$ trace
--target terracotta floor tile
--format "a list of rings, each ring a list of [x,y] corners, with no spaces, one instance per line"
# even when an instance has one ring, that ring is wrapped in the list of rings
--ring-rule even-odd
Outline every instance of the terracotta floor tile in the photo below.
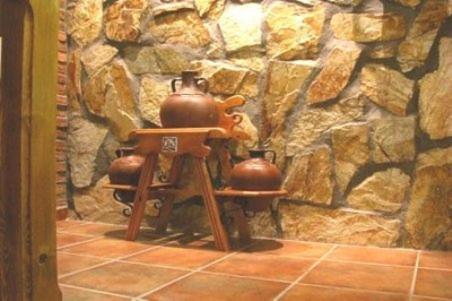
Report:
[[[171,246],[176,246],[186,248],[200,249],[217,250],[215,246],[214,239],[212,235],[208,234],[209,235],[203,234],[183,234],[167,244]],[[239,239],[235,238],[230,238],[230,243],[233,250],[240,250],[250,245],[252,243],[242,243]]]
[[[452,298],[452,271],[436,270],[419,268],[418,271],[415,290],[415,294],[418,295],[434,297]]]
[[[439,299],[435,297],[429,298],[431,297],[417,296],[413,296],[411,300],[412,301],[436,301],[451,300],[449,299]]]
[[[405,295],[399,294],[385,293],[369,292],[339,288],[302,285],[298,285],[288,291],[280,300],[283,301],[409,301],[409,297]]]
[[[302,283],[354,288],[359,289],[364,289],[402,293],[408,293],[410,288],[414,269],[409,267],[400,267],[382,266],[362,264],[334,262],[330,261],[322,261],[319,265],[310,272],[302,281]]]
[[[244,251],[254,253],[296,257],[319,258],[322,256],[332,248],[332,245],[326,244],[322,244],[302,242],[283,241],[269,240],[261,240]]]
[[[72,244],[81,242],[94,239],[92,238],[94,237],[74,234],[64,233],[57,233],[57,244],[58,248],[61,248]]]
[[[137,262],[152,264],[185,268],[196,268],[207,264],[226,255],[227,253],[211,250],[196,249],[173,247],[161,247],[163,248],[154,249],[126,259],[126,261]]]
[[[106,262],[108,259],[101,259],[90,257],[86,257],[77,255],[73,255],[59,252],[57,257],[58,261],[58,272],[59,276],[69,273],[92,266],[102,263]]]
[[[422,267],[436,268],[445,269],[451,269],[452,271],[452,252],[428,251],[422,251],[420,255],[420,259],[419,266]]]
[[[180,247],[188,249],[189,248],[195,249],[199,249],[216,250],[213,237],[211,235],[199,234],[198,235],[192,234],[185,234],[181,236],[180,236],[168,243],[168,246]]]
[[[256,253],[251,254],[238,254],[219,262],[205,269],[208,271],[244,276],[257,277],[276,280],[290,281],[294,281],[308,269],[315,261],[315,259],[304,259],[287,257],[283,257],[264,255],[259,255]]]
[[[182,276],[185,272],[177,270],[126,263],[117,262],[96,268],[67,277],[64,277],[59,281],[64,284],[68,284],[98,290],[105,291],[128,296],[137,296],[146,292],[178,277]]]
[[[73,227],[69,227],[63,231],[68,232],[75,234],[82,234],[96,236],[108,235],[110,232],[117,233],[123,233],[125,237],[125,232],[126,226],[118,225],[114,225],[94,223],[87,223],[77,226]]]
[[[131,300],[130,298],[120,297],[110,295],[106,294],[92,292],[64,286],[60,286],[62,293],[63,297],[63,301],[120,301]]]
[[[146,297],[148,300],[185,301],[201,300],[218,301],[237,301],[241,300],[252,301],[260,301],[271,300],[279,294],[288,285],[282,283],[249,279],[200,273],[196,273],[156,292]]]
[[[61,221],[57,221],[56,224],[57,231],[64,231],[70,228],[75,226],[79,226],[85,223],[86,222],[80,221],[68,220],[65,220]]]
[[[416,262],[417,252],[410,250],[389,249],[368,247],[340,246],[328,255],[326,259],[331,260],[340,260],[358,262],[376,263],[381,264],[414,266]]]
[[[152,245],[135,242],[126,241],[122,240],[116,240],[104,238],[101,239],[62,249],[66,252],[83,255],[95,256],[99,257],[110,258],[116,258],[125,256],[152,247]]]
[[[157,244],[161,245],[170,243],[173,244],[184,234],[180,233],[176,233],[172,232],[164,233],[156,233],[154,229],[147,228],[141,229],[135,241],[136,242],[147,244]],[[102,236],[110,239],[114,239],[118,240],[125,241],[127,231],[126,227],[118,230],[108,231]],[[214,248],[213,241],[212,242],[212,248]]]

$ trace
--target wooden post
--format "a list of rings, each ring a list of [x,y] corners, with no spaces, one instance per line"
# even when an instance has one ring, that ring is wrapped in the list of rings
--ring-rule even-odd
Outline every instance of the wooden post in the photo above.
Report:
[[[150,153],[146,158],[145,162],[142,169],[139,181],[135,195],[134,203],[131,217],[129,223],[126,239],[132,241],[136,240],[140,229],[141,222],[143,218],[146,203],[149,197],[149,187],[151,186],[158,159],[158,154]]]
[[[155,225],[156,232],[161,233],[166,232],[169,221],[175,198],[174,192],[166,196],[162,207],[159,212],[159,216],[156,220]],[[170,171],[169,182],[174,188],[179,182],[182,173],[183,165],[185,161],[185,155],[181,155],[183,156],[178,156],[174,157]]]
[[[230,251],[231,248],[227,232],[221,220],[220,211],[218,204],[215,197],[214,192],[209,175],[206,164],[206,158],[195,158],[195,165],[196,169],[199,179],[199,184],[201,189],[204,202],[207,211],[211,226],[212,231],[217,249],[224,251]]]
[[[5,301],[46,300],[62,300],[58,288],[56,264],[55,192],[55,153],[56,119],[57,62],[58,1],[54,0],[43,1],[35,0],[0,0],[0,26],[3,39],[2,64],[2,85],[0,110],[2,110],[0,132],[1,149],[0,153],[2,165],[0,169],[0,299]]]
[[[251,234],[247,219],[244,213],[242,206],[239,205],[234,202],[236,198],[232,197],[230,199],[229,197],[225,203],[232,216],[234,224],[237,228],[239,235],[240,241],[243,243],[247,244],[251,242]]]

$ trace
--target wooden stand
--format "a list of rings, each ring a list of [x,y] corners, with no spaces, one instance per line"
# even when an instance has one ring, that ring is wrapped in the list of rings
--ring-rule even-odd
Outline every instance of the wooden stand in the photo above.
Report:
[[[245,99],[239,96],[234,96],[217,105],[220,114],[219,127],[213,128],[146,129],[137,130],[131,133],[131,139],[136,139],[138,143],[134,153],[146,157],[137,186],[108,184],[103,187],[123,191],[135,191],[132,212],[127,232],[127,240],[133,240],[137,238],[144,213],[146,201],[153,198],[165,199],[155,221],[156,231],[162,232],[166,231],[173,205],[175,192],[178,186],[186,157],[192,157],[195,162],[195,169],[205,207],[206,207],[212,231],[217,249],[224,251],[229,251],[231,247],[226,228],[221,218],[224,210],[231,214],[242,241],[250,241],[250,232],[243,208],[240,204],[240,200],[248,198],[264,197],[268,198],[285,195],[286,191],[255,192],[230,190],[214,191],[208,170],[206,158],[212,150],[206,143],[213,140],[219,140],[223,143],[219,151],[219,160],[221,165],[223,178],[228,182],[232,166],[229,153],[226,147],[227,140],[231,139],[242,140],[249,139],[249,135],[244,132],[235,130],[234,127],[242,121],[240,114],[227,112],[230,108],[243,105]],[[163,155],[172,158],[172,163],[169,175],[168,181],[164,183],[154,183],[154,176],[157,166],[159,155]]]
[[[146,201],[153,197],[166,196],[165,201],[156,222],[156,231],[165,231],[167,226],[174,199],[174,192],[180,179],[183,164],[187,155],[194,158],[197,177],[200,184],[201,192],[210,222],[216,246],[219,250],[227,251],[231,249],[230,244],[226,230],[221,220],[219,205],[216,200],[210,177],[208,172],[206,158],[210,152],[210,148],[204,143],[209,139],[226,139],[230,138],[226,130],[222,128],[186,128],[182,129],[159,129],[139,130],[132,132],[132,137],[139,141],[135,152],[146,157],[137,187],[120,185],[109,185],[105,187],[120,190],[136,191],[132,213],[127,232],[127,240],[133,240],[137,238],[144,213]],[[153,180],[156,169],[159,153],[173,158],[172,165],[168,183],[153,185]]]

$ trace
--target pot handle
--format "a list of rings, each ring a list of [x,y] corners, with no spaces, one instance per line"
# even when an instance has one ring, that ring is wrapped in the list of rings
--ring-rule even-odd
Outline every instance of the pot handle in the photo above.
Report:
[[[172,92],[176,92],[176,84],[178,81],[182,81],[182,79],[180,78],[176,78],[172,80],[171,83]]]
[[[196,85],[199,87],[203,87],[203,89],[202,89],[204,93],[207,93],[209,89],[209,83],[207,79],[205,78],[196,78]]]
[[[270,153],[272,154],[271,163],[274,164],[276,163],[276,160],[277,156],[275,151],[271,150],[267,150],[266,149],[265,154]]]

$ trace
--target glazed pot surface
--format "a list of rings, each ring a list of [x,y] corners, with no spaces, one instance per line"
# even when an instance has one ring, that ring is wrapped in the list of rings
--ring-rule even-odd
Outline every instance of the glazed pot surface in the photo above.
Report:
[[[160,109],[160,115],[162,126],[166,128],[197,127],[214,127],[218,125],[218,114],[215,101],[206,96],[191,94],[193,95],[187,95],[173,94],[163,103]]]
[[[279,190],[282,183],[282,175],[277,166],[271,163],[264,158],[265,154],[270,151],[257,150],[259,151],[250,151],[251,156],[252,158],[235,165],[231,173],[230,185],[233,189],[242,190],[258,191]]]
[[[282,182],[282,177],[278,168],[264,159],[250,159],[235,166],[231,174],[230,184],[233,189],[242,190],[258,191],[279,190]]]
[[[110,180],[111,184],[128,185],[137,185],[138,183],[144,161],[145,161],[144,157],[136,155],[128,155],[130,156],[121,157],[114,160],[111,164],[109,168],[108,173]]]
[[[160,115],[162,126],[166,128],[195,127],[214,127],[218,125],[219,119],[218,109],[216,103],[210,96],[206,95],[208,83],[206,79],[202,78],[196,78],[197,72],[193,71],[184,71],[181,78],[172,80],[172,88],[173,92],[162,104],[160,110]],[[181,88],[176,92],[176,83],[179,81],[183,82]],[[205,91],[201,91],[200,87],[201,82],[205,84]]]

